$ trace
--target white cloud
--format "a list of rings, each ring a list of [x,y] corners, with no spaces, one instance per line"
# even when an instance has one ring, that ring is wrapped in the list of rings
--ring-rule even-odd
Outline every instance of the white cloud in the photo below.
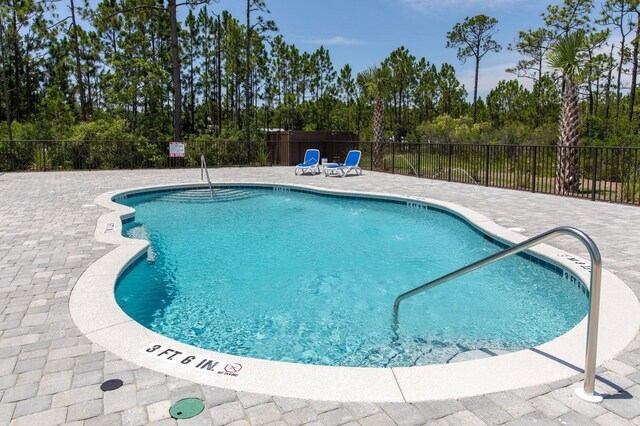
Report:
[[[462,9],[480,6],[488,8],[496,8],[504,5],[516,3],[523,0],[400,0],[402,4],[421,13],[429,15],[433,15],[445,9]]]
[[[361,45],[365,44],[361,41],[356,39],[352,39],[340,36],[333,37],[324,39],[320,38],[309,39],[308,41],[311,43],[318,44],[326,46],[349,45]]]

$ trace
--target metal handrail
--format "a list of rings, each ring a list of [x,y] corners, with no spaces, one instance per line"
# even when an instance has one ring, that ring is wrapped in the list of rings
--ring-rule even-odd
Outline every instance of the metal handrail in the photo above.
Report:
[[[201,164],[201,181],[205,179],[202,178],[204,178],[203,174],[206,173],[207,180],[212,199],[213,197],[213,190],[211,181],[209,175],[208,169],[206,163],[205,156],[201,154],[201,160],[200,158]]]
[[[397,336],[398,326],[398,319],[400,302],[410,297],[428,290],[453,279],[512,255],[519,253],[531,247],[545,242],[559,235],[571,235],[577,238],[589,251],[591,262],[588,322],[584,373],[585,377],[583,389],[577,389],[576,394],[583,399],[592,402],[602,402],[602,397],[594,393],[599,313],[602,262],[600,252],[592,239],[585,233],[577,228],[566,226],[562,226],[547,231],[513,246],[479,260],[402,294],[395,299],[394,306],[393,331]]]

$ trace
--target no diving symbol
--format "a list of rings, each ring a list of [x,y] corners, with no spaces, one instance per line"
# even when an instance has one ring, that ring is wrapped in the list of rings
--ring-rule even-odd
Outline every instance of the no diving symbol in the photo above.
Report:
[[[230,363],[232,364],[228,364],[224,367],[224,371],[228,373],[237,373],[242,369],[242,365],[238,363]]]

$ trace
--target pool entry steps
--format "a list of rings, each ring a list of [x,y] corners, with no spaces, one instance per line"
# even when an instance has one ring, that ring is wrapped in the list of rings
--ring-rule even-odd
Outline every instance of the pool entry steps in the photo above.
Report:
[[[604,397],[595,393],[595,375],[600,297],[601,278],[602,272],[600,252],[592,239],[585,233],[577,228],[566,226],[561,226],[550,230],[458,269],[454,271],[404,293],[397,297],[394,302],[393,325],[394,335],[398,335],[398,319],[400,303],[404,300],[433,288],[472,271],[476,270],[523,251],[536,245],[541,244],[560,235],[570,235],[582,242],[589,252],[591,260],[588,321],[585,363],[585,378],[583,388],[578,388],[575,392],[578,397],[588,402],[601,403]]]
[[[171,192],[163,196],[163,200],[169,202],[194,203],[216,203],[238,201],[256,197],[260,195],[238,188],[232,188],[214,187],[213,192],[213,198],[209,189],[186,191],[179,191]]]

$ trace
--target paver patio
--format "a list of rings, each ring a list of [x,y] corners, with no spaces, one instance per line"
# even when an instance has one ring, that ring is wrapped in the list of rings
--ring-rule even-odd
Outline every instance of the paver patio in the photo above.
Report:
[[[74,284],[87,267],[114,247],[96,242],[93,235],[97,218],[107,210],[89,206],[97,195],[112,190],[145,185],[194,182],[200,178],[199,169],[78,172],[8,173],[0,176],[0,424],[30,425],[79,424],[177,424],[168,414],[171,404],[185,397],[203,398],[206,410],[190,420],[179,420],[180,424],[248,425],[357,424],[367,425],[474,424],[599,424],[603,425],[640,424],[640,341],[637,336],[621,354],[598,369],[597,389],[611,395],[600,405],[587,404],[572,394],[582,376],[545,385],[477,397],[422,403],[349,403],[301,400],[245,393],[199,385],[151,371],[118,358],[81,335],[70,317],[68,303]],[[294,176],[292,168],[275,167],[271,168],[235,168],[210,170],[215,182],[262,182],[286,184],[298,183],[312,186],[432,198],[461,204],[483,214],[504,227],[523,227],[528,237],[558,225],[571,225],[586,231],[597,243],[603,255],[603,265],[628,284],[637,296],[640,292],[640,208],[513,191],[367,172],[362,177],[328,178],[321,176]],[[581,244],[564,236],[551,244],[588,259]],[[99,384],[110,378],[122,379],[125,385],[116,391],[102,392]]]

